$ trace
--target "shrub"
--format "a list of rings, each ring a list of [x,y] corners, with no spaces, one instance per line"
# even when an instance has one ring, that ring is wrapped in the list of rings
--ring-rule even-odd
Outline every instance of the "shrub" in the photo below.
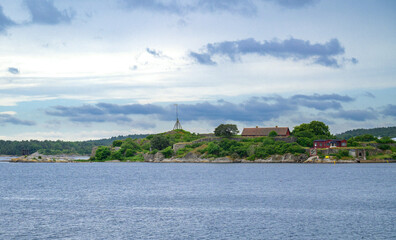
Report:
[[[110,151],[109,147],[103,146],[99,146],[95,154],[95,159],[98,160],[105,160],[111,155],[111,151]]]
[[[396,160],[396,153],[392,153],[391,156],[391,158]]]
[[[156,135],[152,138],[151,143],[151,147],[154,149],[161,150],[166,148],[171,145],[170,144],[169,140],[164,136],[162,135]]]
[[[221,149],[219,145],[213,142],[210,142],[206,148],[205,147],[205,152],[208,152],[208,154],[218,155],[219,154]]]
[[[168,146],[168,147],[162,150],[161,152],[164,156],[166,158],[170,158],[173,154],[173,150],[171,146]]]
[[[123,155],[119,149],[118,151],[112,152],[110,156],[110,159],[113,160],[122,160],[124,159]]]
[[[122,145],[123,141],[121,140],[115,140],[114,142],[113,140],[112,146],[115,147],[120,147]]]
[[[144,158],[142,154],[138,154],[129,159],[132,161],[137,162],[144,162]]]
[[[377,141],[376,142],[385,144],[389,143],[393,143],[396,141],[394,141],[389,137],[384,137],[380,139],[375,140]]]
[[[382,144],[378,145],[378,148],[382,150],[389,150],[390,149],[390,145],[385,144]]]
[[[344,157],[348,157],[349,155],[349,151],[347,150],[340,150],[339,152],[335,154],[336,158],[339,159],[343,158]]]
[[[275,137],[279,135],[275,132],[275,131],[271,131],[268,136],[271,137]]]
[[[135,155],[136,154],[136,150],[128,149],[125,151],[125,157],[131,157]]]

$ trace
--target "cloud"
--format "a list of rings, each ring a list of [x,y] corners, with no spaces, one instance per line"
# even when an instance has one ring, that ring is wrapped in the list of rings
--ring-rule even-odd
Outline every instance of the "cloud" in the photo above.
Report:
[[[25,4],[30,12],[32,19],[32,23],[53,25],[61,23],[68,23],[73,19],[74,15],[73,11],[71,10],[68,11],[66,10],[61,11],[56,8],[51,0],[25,0]]]
[[[320,0],[268,0],[270,1],[281,6],[285,8],[292,9],[302,8],[315,5]]]
[[[124,5],[128,7],[133,10],[142,9],[153,11],[163,12],[167,13],[180,14],[184,12],[189,8],[188,6],[184,6],[175,2],[176,1],[165,2],[157,0],[123,0]]]
[[[13,116],[15,114],[1,113],[0,114],[0,125],[4,125],[8,123],[16,125],[19,125],[32,126],[36,124],[35,122],[26,120],[21,120]]]
[[[193,12],[227,12],[236,13],[244,15],[248,15],[255,14],[257,10],[257,6],[253,2],[252,0],[209,0],[187,1],[179,1],[171,0],[167,1],[161,0],[122,0],[124,6],[130,9],[134,10],[141,9],[145,10],[172,14],[181,15],[187,14]]]
[[[153,56],[157,58],[164,58],[171,59],[171,58],[165,55],[160,51],[154,49],[146,48],[146,52]]]
[[[256,54],[260,56],[270,56],[282,59],[292,59],[295,61],[310,59],[313,63],[328,67],[338,68],[341,65],[335,57],[344,54],[345,50],[337,39],[332,39],[323,44],[318,43],[312,44],[308,41],[292,38],[281,41],[277,40],[265,41],[261,42],[249,37],[248,39],[233,41],[227,41],[207,44],[200,53],[190,51],[189,56],[199,63],[213,65],[216,63],[212,60],[212,57],[218,55],[228,57],[232,62],[241,61],[241,56],[249,54]]]
[[[8,27],[16,25],[16,23],[6,16],[4,15],[2,6],[0,4],[0,33],[4,32]]]
[[[371,110],[341,110],[337,112],[329,114],[331,116],[335,118],[338,118],[347,120],[360,121],[360,122],[368,120],[378,119],[378,115],[375,111]]]
[[[211,58],[211,56],[207,53],[200,53],[190,52],[189,55],[192,58],[200,64],[207,65],[216,65],[216,61],[215,63]]]
[[[367,92],[367,90],[364,94],[364,96],[375,99],[376,98],[375,95],[370,92]]]
[[[51,116],[64,117],[68,118],[71,122],[88,123],[94,123],[109,122],[126,123],[131,124],[145,128],[150,128],[155,127],[155,124],[150,124],[142,122],[135,122],[129,117],[127,115],[139,114],[144,115],[155,114],[159,114],[163,113],[163,108],[150,104],[138,104],[120,105],[105,103],[99,103],[94,105],[86,105],[75,107],[56,106],[51,109],[46,111],[46,114]]]
[[[389,116],[396,117],[396,105],[390,104],[388,104],[382,112],[384,115]]]
[[[241,103],[233,103],[221,100],[216,103],[203,102],[192,104],[179,104],[182,121],[194,121],[198,120],[217,121],[232,121],[251,122],[266,121],[300,112],[300,107],[304,107],[320,111],[330,109],[339,110],[343,109],[341,103],[353,101],[349,96],[344,96],[336,94],[323,95],[315,94],[313,95],[296,95],[286,98],[277,96],[273,97],[254,97]],[[56,106],[45,112],[49,115],[68,118],[72,121],[77,122],[112,122],[116,121],[123,122],[133,121],[127,117],[130,115],[139,115],[148,116],[152,119],[157,119],[166,121],[170,121],[174,120],[174,110],[173,106],[161,106],[153,104],[129,104],[123,105],[104,103],[100,103],[93,105],[85,105],[74,107]]]
[[[8,71],[9,73],[14,74],[19,74],[20,72],[18,68],[10,67],[9,66]]]

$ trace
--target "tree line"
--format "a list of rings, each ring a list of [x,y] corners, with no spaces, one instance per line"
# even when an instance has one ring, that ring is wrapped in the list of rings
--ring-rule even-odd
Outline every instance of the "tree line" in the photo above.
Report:
[[[55,141],[45,140],[44,141],[34,140],[12,141],[8,140],[0,140],[0,154],[5,155],[22,155],[23,151],[27,151],[31,154],[37,151],[42,154],[49,155],[66,154],[70,154],[89,155],[91,152],[93,147],[98,146],[107,146],[111,145],[114,141],[129,138],[143,138],[147,136],[143,134],[136,135],[120,136],[104,139],[97,140],[79,141],[63,141],[59,140]]]

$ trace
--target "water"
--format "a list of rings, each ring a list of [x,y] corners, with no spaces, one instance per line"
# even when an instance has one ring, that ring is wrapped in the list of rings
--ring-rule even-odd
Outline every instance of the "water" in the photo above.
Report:
[[[8,163],[0,163],[0,239],[396,239],[396,164],[315,164],[191,164],[111,163],[22,164]]]
[[[18,156],[0,156],[0,162],[7,162],[11,160],[12,158],[16,158]]]

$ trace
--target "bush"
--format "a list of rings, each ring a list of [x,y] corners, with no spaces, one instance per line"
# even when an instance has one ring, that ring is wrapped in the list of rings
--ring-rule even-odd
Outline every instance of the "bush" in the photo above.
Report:
[[[210,142],[206,148],[205,147],[205,152],[208,152],[208,154],[218,155],[220,153],[221,149],[219,145],[213,142]]]
[[[271,131],[268,136],[271,137],[275,137],[279,135],[275,132],[275,131]]]
[[[161,150],[166,148],[171,145],[170,144],[169,140],[164,136],[162,135],[156,135],[152,138],[151,143],[151,147],[154,149]]]
[[[391,156],[391,158],[396,160],[396,153],[392,153]]]
[[[391,148],[390,145],[385,144],[382,144],[378,145],[378,148],[382,150],[389,150]]]
[[[123,160],[124,158],[124,157],[120,150],[117,151],[113,152],[112,152],[110,156],[110,159],[113,160]]]
[[[121,140],[115,140],[114,142],[113,140],[112,146],[115,147],[120,147],[122,145],[123,141]]]
[[[106,160],[111,154],[110,148],[105,146],[99,146],[95,154],[95,159],[98,160]]]
[[[125,151],[125,157],[131,157],[135,155],[136,154],[136,150],[128,149]]]
[[[144,162],[144,158],[142,154],[138,154],[129,159],[130,161],[139,162]]]
[[[394,141],[389,137],[384,137],[380,139],[375,140],[377,141],[375,142],[386,144],[392,143],[396,142]]]
[[[336,154],[335,155],[337,159],[340,159],[344,157],[348,157],[349,155],[349,151],[347,150],[341,150]]]
[[[170,158],[173,154],[173,150],[171,146],[168,146],[168,147],[162,150],[161,152],[164,156],[166,158]]]

